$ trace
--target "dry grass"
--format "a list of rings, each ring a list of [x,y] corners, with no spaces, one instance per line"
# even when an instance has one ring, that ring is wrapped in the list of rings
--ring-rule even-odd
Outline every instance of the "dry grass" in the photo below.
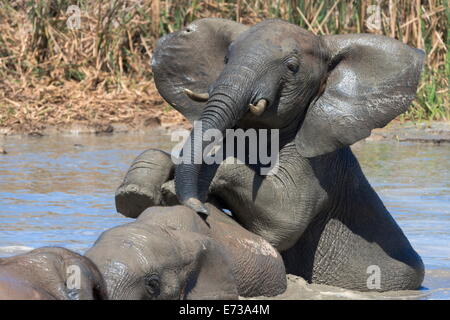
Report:
[[[76,1],[62,0],[9,1],[0,0],[0,127],[22,130],[39,130],[45,126],[66,124],[76,121],[85,121],[89,123],[139,122],[142,117],[176,117],[175,112],[170,110],[155,91],[149,64],[152,49],[157,38],[164,34],[178,29],[189,22],[201,17],[221,17],[237,20],[247,24],[252,24],[267,18],[279,17],[308,29],[317,34],[351,33],[360,32],[382,33],[427,51],[427,61],[418,95],[412,108],[399,119],[424,120],[450,120],[448,85],[450,73],[450,66],[448,22],[450,15],[448,0],[380,0],[379,24],[370,17],[377,14],[370,5],[376,5],[378,1],[323,0],[319,1],[305,0],[275,1],[261,0],[211,1],[80,0]],[[80,29],[68,29],[67,21],[73,13],[68,12],[69,5],[78,5],[81,10]]]

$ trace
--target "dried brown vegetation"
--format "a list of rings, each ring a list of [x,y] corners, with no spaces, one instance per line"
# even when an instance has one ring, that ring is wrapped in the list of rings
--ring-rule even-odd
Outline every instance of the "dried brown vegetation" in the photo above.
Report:
[[[7,131],[29,131],[40,130],[49,125],[62,126],[79,121],[91,124],[105,124],[118,122],[138,125],[153,117],[160,118],[164,121],[181,121],[182,117],[168,107],[155,91],[150,64],[151,52],[157,38],[201,17],[220,17],[237,20],[243,23],[252,24],[267,18],[279,17],[308,29],[317,34],[368,32],[384,34],[427,51],[427,60],[417,98],[409,112],[399,119],[424,120],[450,120],[450,112],[448,86],[450,66],[448,22],[450,15],[448,0],[387,0],[377,1],[323,0],[319,1],[305,0],[268,1],[264,0],[209,1],[109,0],[58,0],[12,1],[0,0],[0,127]],[[75,5],[80,9],[77,21],[78,12],[70,5]]]

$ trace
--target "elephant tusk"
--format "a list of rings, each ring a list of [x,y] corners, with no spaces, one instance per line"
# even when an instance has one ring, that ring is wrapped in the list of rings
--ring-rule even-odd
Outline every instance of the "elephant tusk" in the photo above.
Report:
[[[207,93],[197,93],[185,88],[184,91],[185,94],[191,99],[198,102],[206,102],[209,98],[209,94]]]
[[[257,116],[260,116],[265,110],[267,106],[267,100],[263,99],[260,99],[256,105],[256,106],[252,104],[249,104],[249,108],[251,113]]]

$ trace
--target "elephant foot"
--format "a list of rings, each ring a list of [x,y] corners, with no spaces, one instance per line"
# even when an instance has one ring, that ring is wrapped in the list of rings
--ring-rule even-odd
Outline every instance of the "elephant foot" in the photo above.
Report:
[[[154,149],[149,149],[140,154],[133,162],[124,178],[123,182],[116,191],[115,198],[116,208],[118,212],[128,217],[135,218],[139,216],[148,207],[161,205],[162,198],[161,189],[162,184],[169,180],[173,171],[173,164],[171,161],[170,155],[160,150]]]
[[[128,217],[133,218],[137,218],[143,211],[149,207],[154,206],[159,204],[159,197],[155,195],[154,190],[131,183],[132,184],[123,184],[116,190],[115,199],[116,208],[118,212]]]

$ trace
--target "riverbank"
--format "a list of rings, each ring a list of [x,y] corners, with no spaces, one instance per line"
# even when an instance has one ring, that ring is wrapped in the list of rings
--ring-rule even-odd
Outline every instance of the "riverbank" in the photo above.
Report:
[[[54,112],[45,116],[41,115],[46,112],[37,107],[33,109],[24,107],[22,113],[10,118],[7,125],[0,126],[0,136],[29,136],[103,134],[147,132],[156,129],[163,129],[170,130],[179,128],[190,129],[192,125],[181,114],[171,107],[156,93],[145,96],[135,92],[132,97],[127,92],[127,99],[117,96],[109,95],[96,99],[94,107],[98,113],[89,112],[89,99],[78,111],[70,109],[70,100],[66,105],[52,106]],[[411,142],[441,144],[450,143],[450,121],[434,121],[418,122],[394,120],[385,127],[374,129],[371,135],[363,141],[375,141],[392,140],[400,142]],[[53,99],[57,100],[61,96],[57,96]]]
[[[0,135],[26,135],[83,134],[89,133],[94,134],[105,133],[139,131],[151,129],[162,126],[167,127],[175,126],[188,127],[189,123],[182,115],[167,104],[158,93],[152,81],[144,81],[137,83],[129,81],[120,89],[115,86],[110,88],[107,79],[98,79],[97,83],[84,83],[51,81],[47,83],[37,83],[33,86],[15,87],[9,86],[7,82],[0,82]]]
[[[369,141],[395,140],[401,142],[409,142],[426,143],[439,144],[450,143],[450,121],[442,122],[420,122],[416,123],[408,121],[406,122],[393,121],[384,128],[378,128],[373,130],[371,136],[370,136],[364,140]]]
[[[101,134],[144,132],[158,128],[184,128],[189,129],[191,125],[184,116],[170,106],[159,94],[152,80],[143,80],[123,79],[122,85],[112,84],[107,76],[99,76],[96,80],[80,82],[72,81],[59,81],[57,76],[51,79],[42,79],[32,84],[18,85],[12,86],[9,82],[0,80],[0,136],[20,135],[25,136]],[[367,141],[391,140],[430,143],[450,143],[450,121],[419,121],[403,120],[402,115],[383,128],[374,129]]]
[[[184,116],[174,109],[159,95],[153,80],[149,80],[126,78],[121,79],[120,85],[112,82],[108,74],[100,73],[94,78],[81,82],[64,80],[56,73],[50,78],[44,78],[21,84],[0,79],[0,136],[21,135],[41,136],[45,135],[102,134],[106,133],[143,132],[159,128],[191,128],[190,124]],[[417,121],[406,120],[401,114],[397,119],[388,124],[385,128],[375,129],[367,140],[392,140],[431,143],[445,143],[450,142],[450,121]]]

